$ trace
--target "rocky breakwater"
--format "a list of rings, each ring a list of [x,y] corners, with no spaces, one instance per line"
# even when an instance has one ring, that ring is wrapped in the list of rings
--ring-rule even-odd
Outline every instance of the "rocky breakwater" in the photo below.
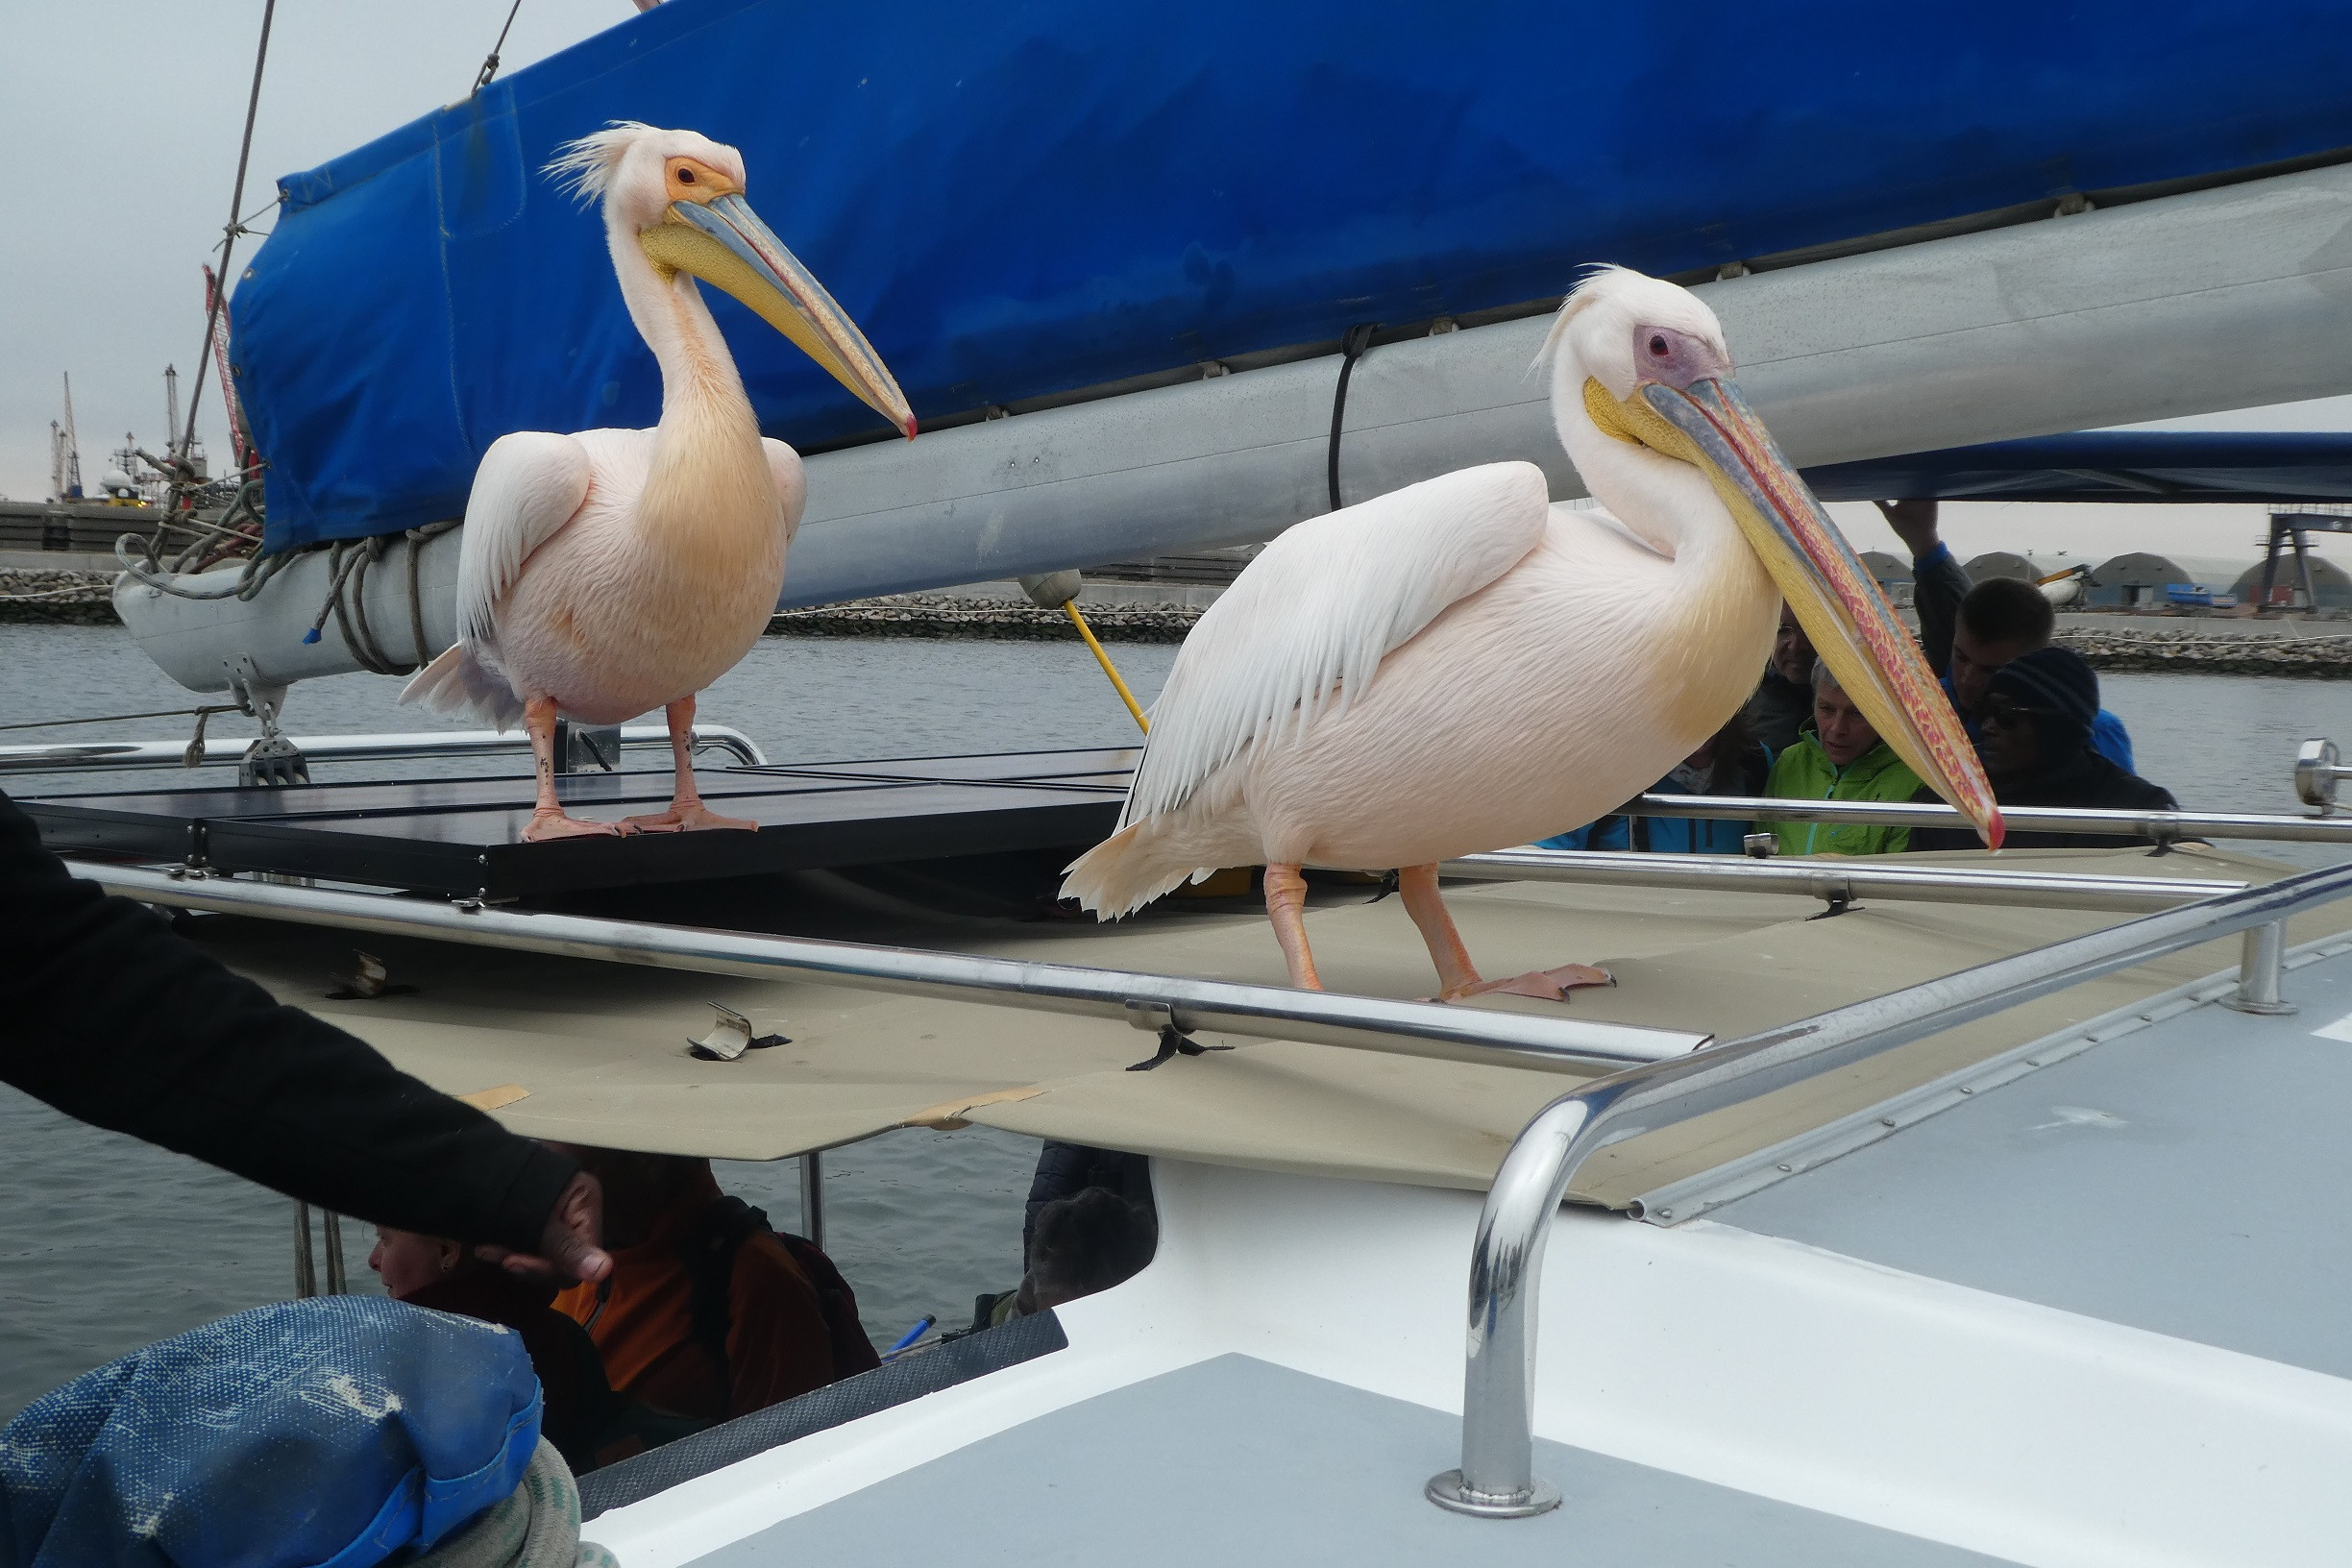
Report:
[[[0,623],[51,623],[87,625],[114,625],[118,620],[111,605],[110,591],[117,573],[102,572],[0,568]]]
[[[769,634],[807,636],[877,636],[1037,640],[1075,639],[1077,632],[1065,613],[1019,601],[911,593],[781,612],[770,621]],[[1181,643],[1202,613],[1199,608],[1179,604],[1132,603],[1082,604],[1081,608],[1098,638],[1109,642]]]
[[[2062,626],[2055,639],[2097,669],[2130,672],[2173,672],[2343,678],[2352,677],[2352,624],[2341,634],[2325,634],[2310,624],[2289,629],[2243,623],[2229,623],[2227,631],[2193,621],[2160,626]]]

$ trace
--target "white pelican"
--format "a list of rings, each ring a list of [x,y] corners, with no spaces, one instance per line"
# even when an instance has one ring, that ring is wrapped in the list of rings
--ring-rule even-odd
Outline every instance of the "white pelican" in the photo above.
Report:
[[[470,712],[502,729],[521,717],[537,759],[537,804],[525,840],[639,830],[756,827],[708,811],[695,788],[689,740],[697,694],[747,654],[772,614],[805,494],[801,464],[789,445],[761,437],[742,380],[694,280],[711,282],[751,307],[912,439],[916,421],[894,380],[856,326],[746,204],[741,154],[694,133],[623,123],[570,143],[548,168],[583,197],[600,197],[608,245],[624,302],[662,370],[663,406],[656,429],[504,434],[484,454],[468,501],[459,567],[456,644],[414,676],[401,698],[445,712]],[[617,825],[565,816],[553,788],[552,740],[558,714],[594,723],[615,723],[664,706],[676,765],[674,801],[667,812]]]
[[[1521,461],[1467,469],[1296,525],[1272,542],[1195,625],[1161,695],[1117,832],[1071,865],[1063,892],[1112,919],[1219,867],[1263,863],[1266,904],[1294,986],[1319,986],[1304,928],[1302,865],[1399,870],[1404,905],[1428,943],[1448,1000],[1484,989],[1437,892],[1438,861],[1525,843],[1596,818],[1645,789],[1717,731],[1754,689],[1785,596],[1839,680],[1899,754],[1998,846],[2000,817],[1970,744],[1900,622],[1740,395],[1714,313],[1684,289],[1622,269],[1603,269],[1565,301],[1548,341],[1556,429],[1603,511],[1550,505],[1542,472]]]

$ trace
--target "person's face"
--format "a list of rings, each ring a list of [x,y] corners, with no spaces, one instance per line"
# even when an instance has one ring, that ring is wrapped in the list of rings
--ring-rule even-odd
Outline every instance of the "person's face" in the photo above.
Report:
[[[1814,715],[1820,743],[1832,763],[1842,769],[1869,751],[1878,743],[1877,733],[1842,689],[1830,681],[1815,686]]]
[[[368,1258],[368,1265],[380,1276],[387,1294],[401,1300],[455,1271],[463,1258],[463,1245],[453,1240],[379,1226],[377,1241]]]
[[[2023,638],[1991,643],[1978,638],[1963,623],[1955,626],[1949,668],[1955,703],[1962,713],[1974,717],[1980,715],[1990,680],[2000,668],[2035,649]]]
[[[2042,711],[2026,707],[2005,692],[1988,697],[1980,718],[1979,752],[1988,775],[1996,780],[2032,772],[2044,764],[2045,753],[2035,717]]]
[[[1787,604],[1782,602],[1771,658],[1772,667],[1786,681],[1801,686],[1809,684],[1817,654],[1807,636]]]

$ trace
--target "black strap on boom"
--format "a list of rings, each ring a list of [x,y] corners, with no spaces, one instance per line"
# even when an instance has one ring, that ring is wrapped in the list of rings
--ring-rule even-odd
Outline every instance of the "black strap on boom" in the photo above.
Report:
[[[1347,392],[1355,364],[1369,349],[1377,324],[1360,324],[1348,327],[1342,341],[1343,358],[1337,380],[1328,453],[1327,475],[1331,509],[1335,511],[1343,506],[1339,479],[1339,456]]]

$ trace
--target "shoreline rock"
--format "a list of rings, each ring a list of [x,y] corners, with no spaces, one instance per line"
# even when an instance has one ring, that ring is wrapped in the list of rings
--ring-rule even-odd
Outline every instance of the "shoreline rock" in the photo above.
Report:
[[[1077,640],[1077,633],[1066,614],[1026,603],[967,599],[948,595],[910,594],[781,612],[771,620],[767,635],[850,637],[979,638],[1010,640]],[[1104,642],[1180,644],[1203,611],[1183,605],[1080,604],[1095,635]]]
[[[2135,673],[2185,673],[2273,675],[2339,679],[2352,677],[2352,636],[2266,636],[2250,633],[2202,633],[2191,627],[2113,629],[2070,626],[2059,629],[2055,641],[2076,651],[2095,669]]]
[[[110,595],[117,573],[0,568],[0,624],[46,623],[79,625],[119,625]]]

